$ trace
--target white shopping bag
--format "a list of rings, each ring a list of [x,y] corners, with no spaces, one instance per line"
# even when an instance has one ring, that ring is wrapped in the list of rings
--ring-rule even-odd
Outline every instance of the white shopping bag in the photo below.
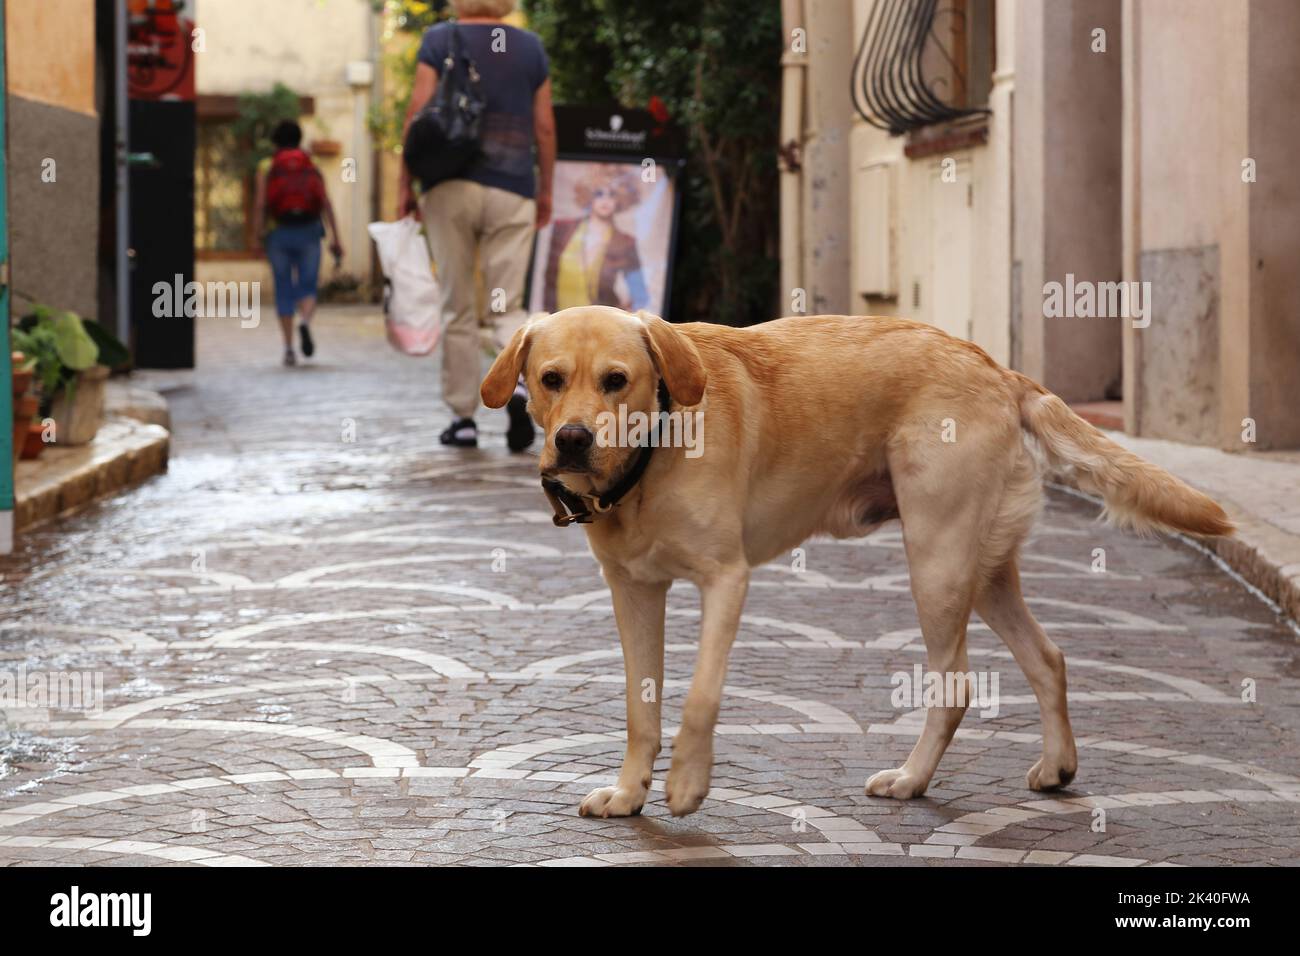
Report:
[[[368,232],[376,244],[382,270],[387,280],[384,307],[388,340],[393,347],[406,354],[416,356],[428,355],[435,347],[440,335],[439,287],[432,271],[427,246],[419,223],[409,216],[395,222],[374,222],[368,225]]]

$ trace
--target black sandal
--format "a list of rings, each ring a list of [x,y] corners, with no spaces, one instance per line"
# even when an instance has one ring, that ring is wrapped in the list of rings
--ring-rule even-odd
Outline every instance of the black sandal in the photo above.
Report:
[[[517,389],[507,404],[507,409],[509,416],[509,427],[507,433],[507,445],[511,452],[520,452],[525,450],[533,443],[535,435],[533,423],[526,409],[527,397]]]
[[[450,426],[440,434],[440,444],[458,447],[477,447],[477,430],[475,422],[468,418],[459,418],[454,420]]]

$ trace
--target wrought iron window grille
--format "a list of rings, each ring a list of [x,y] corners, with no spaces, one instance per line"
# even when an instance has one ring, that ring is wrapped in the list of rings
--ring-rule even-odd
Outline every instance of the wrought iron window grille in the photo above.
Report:
[[[873,4],[853,64],[851,89],[854,107],[867,123],[896,135],[937,123],[990,113],[986,107],[969,105],[965,50],[948,50],[936,29],[936,22],[959,26],[961,36],[967,36],[967,2],[952,0],[942,8],[939,0],[878,0]]]

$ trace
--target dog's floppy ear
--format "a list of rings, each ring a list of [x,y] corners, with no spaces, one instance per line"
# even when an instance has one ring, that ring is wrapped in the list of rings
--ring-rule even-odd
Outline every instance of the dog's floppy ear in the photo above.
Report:
[[[534,320],[531,318],[515,332],[510,341],[499,353],[481,385],[480,394],[485,405],[492,408],[502,407],[508,402],[512,395],[527,358],[529,343],[529,332]]]
[[[636,314],[645,327],[647,344],[659,373],[664,379],[673,398],[683,406],[694,406],[702,400],[707,382],[707,374],[701,359],[692,342],[668,322],[645,311],[640,311]]]

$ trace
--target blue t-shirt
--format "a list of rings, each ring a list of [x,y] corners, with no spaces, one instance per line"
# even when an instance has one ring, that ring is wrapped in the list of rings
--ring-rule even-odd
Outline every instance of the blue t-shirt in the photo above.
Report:
[[[501,23],[455,24],[460,37],[461,51],[475,62],[486,104],[481,129],[483,156],[469,167],[460,177],[532,198],[535,193],[533,96],[549,75],[549,63],[539,37],[534,33]],[[441,76],[450,49],[453,24],[446,22],[431,26],[424,34],[418,56],[419,62],[429,65]]]

